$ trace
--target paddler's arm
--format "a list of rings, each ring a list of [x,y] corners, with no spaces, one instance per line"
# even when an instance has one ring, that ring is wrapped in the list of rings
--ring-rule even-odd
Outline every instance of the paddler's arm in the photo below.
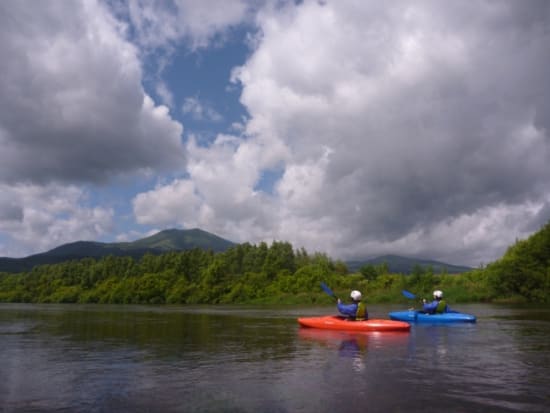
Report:
[[[339,312],[347,316],[351,317],[355,317],[357,310],[357,304],[351,304],[347,305],[343,304],[342,303],[340,299],[338,299],[337,306]]]

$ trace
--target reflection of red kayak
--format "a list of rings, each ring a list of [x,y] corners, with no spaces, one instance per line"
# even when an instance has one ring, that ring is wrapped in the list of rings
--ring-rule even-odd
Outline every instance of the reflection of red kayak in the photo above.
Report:
[[[405,322],[399,321],[380,319],[373,319],[362,321],[352,321],[336,316],[321,316],[319,317],[308,317],[298,318],[298,322],[301,326],[305,327],[330,330],[357,331],[377,331],[381,332],[390,331],[410,331],[410,324]]]
[[[369,341],[375,344],[380,344],[381,342],[385,346],[392,344],[401,344],[406,343],[409,338],[409,334],[403,334],[409,330],[399,331],[401,330],[381,332],[377,331],[355,331],[333,330],[310,328],[300,328],[297,333],[301,339],[313,341],[322,342],[326,344],[335,343],[337,344],[343,341],[354,339],[362,343]]]
[[[298,332],[299,337],[305,340],[317,342],[332,347],[339,348],[342,342],[350,341],[352,340],[358,342],[362,347],[366,347],[369,339],[369,334],[358,332],[351,332],[332,330],[326,330],[311,328],[301,328]]]

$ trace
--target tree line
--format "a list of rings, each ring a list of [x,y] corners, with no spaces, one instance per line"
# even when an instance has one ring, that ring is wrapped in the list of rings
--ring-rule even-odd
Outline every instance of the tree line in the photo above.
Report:
[[[159,255],[148,254],[139,259],[110,256],[99,259],[88,258],[55,264],[36,266],[31,271],[17,274],[0,273],[0,302],[58,303],[180,304],[253,303],[328,303],[332,300],[319,287],[321,281],[325,282],[344,300],[353,288],[363,292],[369,302],[403,302],[413,306],[400,294],[404,288],[421,297],[430,298],[434,289],[443,289],[450,303],[503,301],[549,303],[550,298],[550,223],[526,240],[517,241],[502,258],[485,267],[461,274],[451,275],[443,273],[437,274],[429,267],[416,267],[411,275],[390,274],[387,264],[363,266],[357,273],[350,274],[344,262],[333,260],[324,253],[308,253],[304,248],[296,249],[288,242],[275,241],[270,245],[263,242],[257,245],[246,243],[236,245],[221,253],[196,249]]]
[[[59,303],[132,303],[138,304],[187,303],[237,303],[271,301],[287,296],[298,295],[318,286],[320,281],[348,273],[344,262],[331,260],[325,253],[308,254],[304,249],[294,250],[290,243],[277,241],[268,246],[265,242],[255,245],[247,243],[237,245],[221,253],[196,249],[159,255],[146,254],[140,259],[110,256],[99,259],[88,258],[55,264],[35,266],[31,271],[17,274],[0,273],[0,301],[8,302]]]

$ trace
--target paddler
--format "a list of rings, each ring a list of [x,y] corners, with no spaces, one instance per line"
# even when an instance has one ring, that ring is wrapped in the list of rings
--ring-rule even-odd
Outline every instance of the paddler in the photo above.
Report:
[[[350,320],[357,321],[368,320],[368,314],[366,306],[362,301],[362,295],[360,291],[354,290],[349,294],[352,300],[352,304],[342,304],[341,300],[338,298],[337,307],[339,312],[344,315]]]
[[[433,293],[434,300],[429,303],[423,298],[423,308],[424,312],[431,314],[442,313],[448,312],[448,307],[446,302],[443,298],[443,292],[439,290],[435,290]]]

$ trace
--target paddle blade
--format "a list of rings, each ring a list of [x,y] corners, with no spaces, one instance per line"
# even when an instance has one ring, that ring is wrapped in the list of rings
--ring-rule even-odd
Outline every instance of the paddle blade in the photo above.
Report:
[[[323,289],[325,293],[334,298],[337,298],[333,291],[323,282],[321,282],[320,285],[322,289]]]
[[[406,290],[402,290],[402,293],[406,298],[411,299],[415,299],[416,297],[416,295]]]

